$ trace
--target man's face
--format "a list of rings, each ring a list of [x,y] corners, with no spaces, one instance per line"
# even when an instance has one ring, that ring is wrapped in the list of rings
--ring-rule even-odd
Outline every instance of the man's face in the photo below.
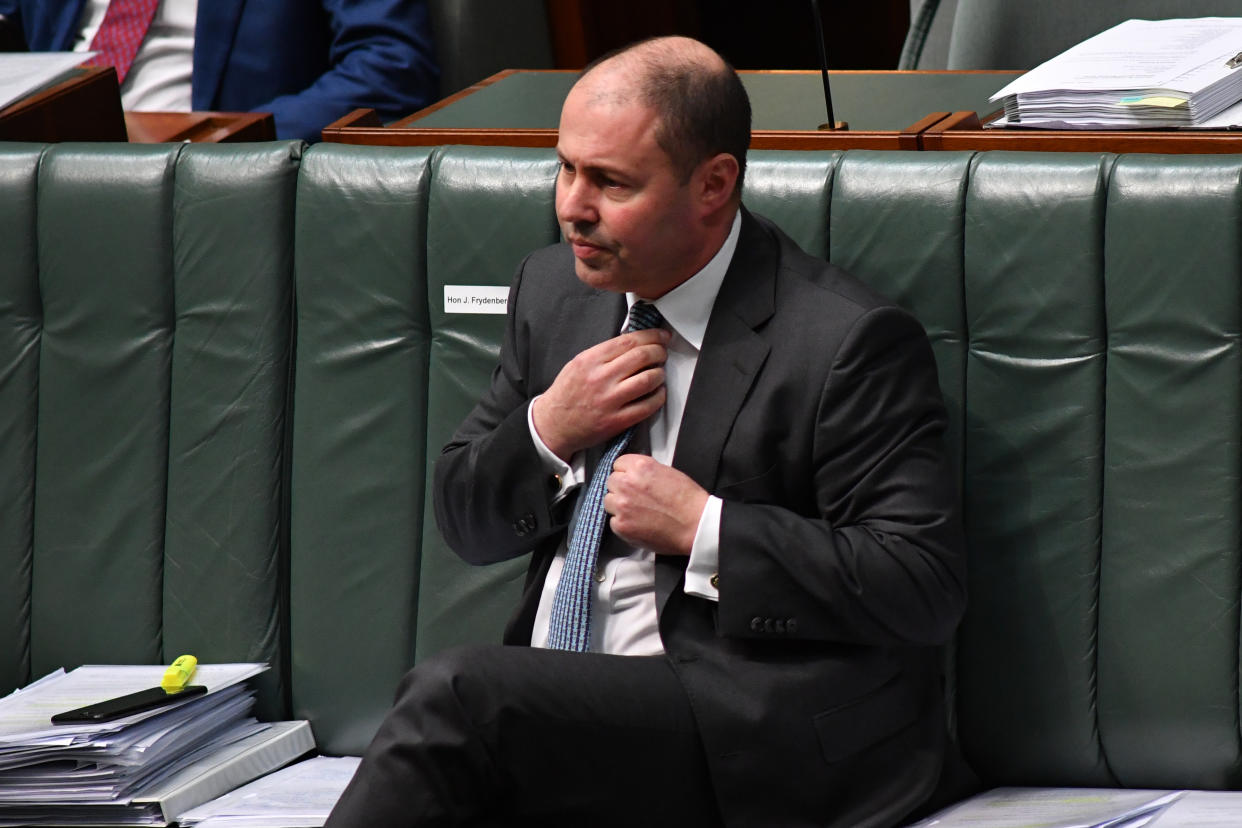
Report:
[[[577,276],[587,285],[617,292],[633,291],[643,298],[656,299],[693,275],[703,264],[703,240],[690,184],[683,184],[655,137],[658,120],[654,112],[639,103],[599,97],[579,83],[570,93],[563,108],[559,131],[558,154],[562,164],[557,180],[556,209],[562,232],[573,248]]]

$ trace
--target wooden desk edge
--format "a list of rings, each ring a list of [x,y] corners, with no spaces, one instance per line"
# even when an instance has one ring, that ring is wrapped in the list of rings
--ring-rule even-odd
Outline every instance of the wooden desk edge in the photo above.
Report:
[[[133,143],[212,143],[266,141],[275,140],[274,116],[270,113],[258,112],[225,112],[207,111],[185,112],[139,112],[125,112],[126,125]]]
[[[921,137],[923,149],[934,151],[981,151],[1004,150],[1012,151],[1200,154],[1225,154],[1242,153],[1242,131],[1157,131],[1053,130],[1004,128],[984,129],[978,119],[971,119],[974,113],[957,112],[929,129]]]
[[[324,141],[357,145],[422,146],[459,145],[553,148],[557,145],[558,132],[550,129],[431,128],[365,127],[337,127],[324,129]],[[898,132],[864,131],[770,130],[753,130],[750,149],[810,150],[859,149],[918,150],[924,124],[937,122],[948,113],[933,113],[905,130]]]

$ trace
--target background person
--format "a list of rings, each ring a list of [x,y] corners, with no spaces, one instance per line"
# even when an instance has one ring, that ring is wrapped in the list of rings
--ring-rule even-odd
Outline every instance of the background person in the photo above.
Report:
[[[0,0],[0,14],[19,23],[30,51],[79,51],[102,48],[96,37],[105,28],[105,39],[137,37],[137,41],[116,44],[122,57],[104,61],[117,66],[124,109],[140,111],[261,111],[273,113],[278,137],[318,141],[322,128],[359,107],[373,107],[383,118],[396,119],[424,107],[436,98],[438,74],[432,54],[432,41],[426,0],[155,0]],[[116,27],[107,27],[108,14],[124,16]]]

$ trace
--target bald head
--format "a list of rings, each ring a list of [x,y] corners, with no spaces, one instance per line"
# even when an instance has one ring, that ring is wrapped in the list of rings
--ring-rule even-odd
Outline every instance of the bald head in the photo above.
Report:
[[[750,135],[750,107],[748,97],[735,71],[719,54],[701,42],[686,37],[664,37],[643,41],[607,56],[588,66],[573,89],[599,104],[619,105],[637,102],[655,111],[658,119],[656,139],[685,183],[699,164],[720,152],[734,156],[739,166],[736,193],[740,193]]]

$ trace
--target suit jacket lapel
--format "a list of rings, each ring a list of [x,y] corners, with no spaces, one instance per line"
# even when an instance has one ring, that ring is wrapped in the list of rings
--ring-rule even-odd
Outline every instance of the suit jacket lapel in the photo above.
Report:
[[[710,492],[714,489],[723,447],[738,413],[769,352],[769,346],[756,329],[774,313],[776,268],[779,260],[776,242],[745,209],[738,246],[714,304],[690,389],[672,464]],[[685,559],[657,558],[657,604],[660,611],[683,574]]]
[[[194,44],[192,86],[192,108],[196,110],[208,110],[213,109],[241,16],[246,0],[200,0],[197,11]]]
[[[712,310],[687,400],[672,464],[710,491],[714,486],[722,450],[735,418],[769,351],[768,343],[754,330],[772,315],[774,307],[775,273],[777,262],[776,243],[748,213],[744,212],[739,243]]]

